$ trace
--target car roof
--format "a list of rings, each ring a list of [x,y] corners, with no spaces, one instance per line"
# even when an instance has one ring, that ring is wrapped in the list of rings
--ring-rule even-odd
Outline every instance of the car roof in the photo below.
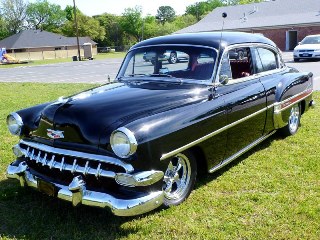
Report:
[[[200,33],[193,33],[175,34],[158,37],[152,38],[138,43],[131,48],[131,50],[134,49],[146,46],[163,45],[194,45],[212,47],[218,49],[220,42],[220,37],[222,45],[221,43],[222,48],[224,48],[231,45],[243,43],[261,43],[271,45],[276,47],[275,43],[269,39],[259,34],[255,34],[239,32],[223,32],[221,37],[221,32],[202,32]]]
[[[313,35],[308,35],[304,38],[311,37],[320,37],[320,34],[317,34]]]

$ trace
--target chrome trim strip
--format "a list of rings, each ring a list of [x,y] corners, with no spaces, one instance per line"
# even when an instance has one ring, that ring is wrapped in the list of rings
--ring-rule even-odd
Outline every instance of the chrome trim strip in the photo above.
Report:
[[[273,131],[267,135],[261,137],[244,148],[238,152],[228,158],[224,160],[218,165],[217,165],[209,170],[209,173],[212,173],[220,169],[237,158],[241,155],[248,151],[249,150],[275,133],[276,132],[275,130]]]
[[[298,102],[305,99],[311,95],[312,95],[313,91],[313,89],[312,88],[308,88],[302,92],[291,97],[280,102],[275,103],[275,114],[279,114],[278,113],[283,111],[289,108]],[[290,103],[290,101],[295,100],[293,99],[298,98],[297,100]],[[282,108],[282,105],[284,105],[286,106]],[[289,102],[289,104],[287,105],[285,104]],[[298,97],[303,96],[300,98]]]
[[[306,90],[289,98],[284,100],[285,101],[278,102],[274,104],[274,115],[273,113],[274,128],[277,129],[281,128],[287,125],[287,120],[284,120],[282,116],[282,112],[291,107],[298,102],[302,101],[303,100],[312,95],[313,91],[312,88],[307,88]]]
[[[119,166],[124,168],[127,173],[130,173],[134,171],[134,169],[131,164],[128,164],[118,159],[107,156],[100,155],[81,152],[76,151],[57,148],[45,145],[40,143],[36,143],[31,141],[25,140],[20,140],[20,144],[24,144],[33,148],[35,148],[41,151],[48,152],[53,154],[64,155],[74,158],[81,158],[90,160],[95,161],[99,161]],[[30,158],[33,154],[29,156]]]
[[[62,185],[54,182],[49,182],[42,179],[40,180],[53,184],[58,191],[57,198],[67,201],[72,202],[75,206],[79,204],[96,207],[105,208],[109,208],[116,216],[134,216],[148,212],[160,206],[164,200],[164,195],[163,191],[158,191],[146,193],[144,195],[137,198],[129,199],[119,199],[107,193],[93,191],[85,189],[87,188],[84,180],[78,176],[75,180],[79,180],[77,182],[73,181],[69,186]],[[7,177],[20,180],[21,186],[28,186],[35,189],[38,189],[38,177],[32,174],[29,170],[25,162],[22,162],[17,166],[10,164],[7,170]]]
[[[259,114],[264,112],[271,107],[269,107],[269,106],[262,109],[243,118],[238,120],[219,129],[194,141],[179,148],[168,153],[162,155],[160,159],[160,161],[164,160],[177,154],[185,150],[202,142],[216,135],[245,121]]]

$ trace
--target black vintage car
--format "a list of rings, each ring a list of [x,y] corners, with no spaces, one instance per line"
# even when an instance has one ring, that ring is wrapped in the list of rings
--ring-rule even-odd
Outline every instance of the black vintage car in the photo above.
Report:
[[[94,88],[72,96],[18,111],[9,115],[7,121],[10,132],[20,137],[20,141],[12,149],[17,158],[7,169],[7,177],[19,179],[22,186],[29,186],[47,194],[71,202],[76,206],[80,204],[108,208],[116,215],[126,216],[142,214],[163,205],[170,206],[179,204],[188,197],[196,181],[197,173],[216,171],[279,130],[285,135],[292,135],[297,132],[301,117],[313,104],[312,96],[313,88],[312,73],[302,73],[285,65],[278,49],[272,41],[260,35],[224,32],[218,33],[179,34],[150,39],[137,44],[131,48],[124,60],[114,83]],[[163,53],[172,51],[186,54],[189,60],[171,64],[161,60]],[[154,56],[154,63],[144,61],[143,56],[150,51]],[[229,52],[235,53],[235,49],[243,51],[242,58],[229,57]]]

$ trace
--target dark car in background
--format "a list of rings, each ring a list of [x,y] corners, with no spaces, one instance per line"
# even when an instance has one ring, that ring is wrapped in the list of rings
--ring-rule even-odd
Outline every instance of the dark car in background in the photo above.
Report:
[[[138,43],[130,49],[124,60],[114,83],[97,87],[72,96],[17,111],[7,117],[8,130],[21,138],[13,148],[16,158],[7,168],[7,177],[18,179],[21,185],[31,187],[51,196],[71,202],[75,207],[80,204],[110,209],[115,215],[126,216],[138,215],[152,210],[162,205],[169,206],[180,204],[189,196],[199,174],[215,172],[267,138],[278,131],[286,136],[295,134],[298,130],[301,116],[313,106],[312,94],[313,84],[312,73],[298,71],[285,65],[278,49],[272,41],[262,36],[253,34],[223,32],[225,33],[203,33],[171,35],[151,39]],[[163,53],[172,51],[183,53],[188,58],[175,64],[169,64],[164,61]],[[145,57],[148,52],[153,52],[153,64],[147,63]],[[243,53],[242,58],[233,56],[240,48]]]

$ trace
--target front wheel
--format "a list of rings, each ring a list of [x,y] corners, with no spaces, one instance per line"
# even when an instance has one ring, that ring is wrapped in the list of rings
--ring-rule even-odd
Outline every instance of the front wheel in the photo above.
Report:
[[[294,62],[299,62],[301,60],[298,58],[294,58]]]
[[[192,153],[188,151],[178,154],[171,159],[169,163],[166,171],[164,177],[164,182],[163,189],[165,198],[164,199],[164,205],[168,207],[170,206],[177,205],[184,201],[190,194],[194,186],[196,180],[197,170],[197,166],[196,161]]]
[[[290,136],[295,134],[298,130],[300,125],[301,111],[300,105],[298,104],[296,104],[291,108],[290,113],[288,120],[288,124],[284,127],[280,129],[283,136]]]

